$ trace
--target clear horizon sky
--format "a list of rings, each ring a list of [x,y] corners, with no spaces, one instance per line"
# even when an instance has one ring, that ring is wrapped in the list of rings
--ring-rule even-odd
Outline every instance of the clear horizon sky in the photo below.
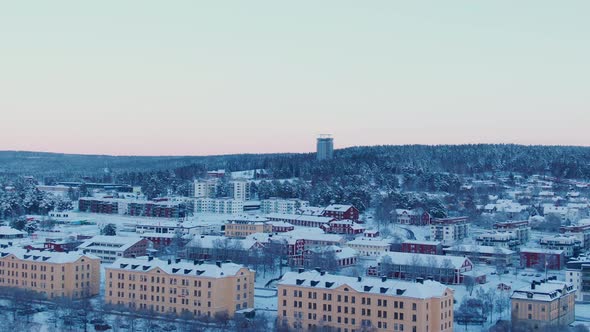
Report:
[[[590,1],[393,1],[206,1],[24,1],[3,1],[0,12],[0,150],[25,150],[93,154],[136,155],[203,155],[236,153],[307,152],[315,150],[315,137],[322,133],[334,134],[336,148],[360,145],[498,143],[565,145],[590,145],[590,41]]]

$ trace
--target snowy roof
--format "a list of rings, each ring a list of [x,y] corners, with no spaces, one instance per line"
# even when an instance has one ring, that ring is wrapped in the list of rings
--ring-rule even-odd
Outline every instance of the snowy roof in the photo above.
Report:
[[[470,252],[474,252],[488,254],[496,254],[500,253],[506,255],[511,255],[515,253],[514,251],[505,248],[490,246],[468,245],[457,245],[449,248],[445,248],[444,251],[450,251],[465,252],[469,253]]]
[[[416,261],[425,265],[430,261],[436,262],[437,266],[442,266],[448,260],[453,268],[458,269],[462,268],[466,261],[470,261],[468,258],[459,256],[443,255],[418,254],[416,253],[394,252],[386,252],[381,255],[378,259],[379,262],[381,262],[385,256],[391,258],[391,263],[399,265],[414,264]]]
[[[373,246],[390,247],[391,245],[392,244],[387,241],[379,238],[371,238],[364,237],[356,239],[355,239],[346,243],[346,245],[351,246],[351,245],[358,246],[362,245],[363,246]]]
[[[178,263],[174,260],[168,261],[154,258],[150,261],[147,256],[135,258],[119,258],[110,266],[105,269],[108,269],[147,272],[158,268],[168,274],[175,275],[188,276],[188,275],[212,278],[218,278],[236,276],[240,270],[245,267],[234,263],[221,263],[220,265],[208,263],[201,263],[198,261],[179,261]]]
[[[292,220],[327,223],[333,220],[335,219],[331,217],[318,216],[312,215],[287,214],[275,213],[267,214],[267,218],[271,219]]]
[[[572,284],[553,280],[535,283],[534,290],[532,283],[525,287],[514,291],[510,299],[519,299],[539,301],[553,301],[565,295],[575,292],[575,290]]]
[[[123,236],[111,236],[99,235],[91,238],[82,243],[79,247],[79,249],[94,249],[102,247],[108,250],[120,250],[124,251],[137,243],[143,240],[143,238],[139,236],[131,236],[127,237]]]
[[[282,221],[270,221],[266,223],[269,224],[275,227],[293,227],[293,225],[289,223]]]
[[[0,235],[25,235],[26,233],[13,228],[8,226],[0,226]]]
[[[287,272],[279,282],[278,286],[285,285],[317,289],[335,289],[348,287],[357,292],[363,293],[380,294],[398,297],[424,299],[434,297],[441,297],[453,291],[446,286],[438,282],[427,280],[422,283],[416,283],[392,279],[386,279],[384,282],[381,278],[365,277],[350,277],[330,274],[313,271],[305,272]]]
[[[27,250],[22,248],[14,247],[9,247],[7,248],[0,249],[0,254],[2,258],[3,258],[9,255],[13,255],[22,260],[42,262],[43,263],[50,263],[59,264],[75,262],[84,257],[91,259],[100,259],[93,255],[87,254],[83,254],[79,252],[57,252],[47,251]]]
[[[326,234],[321,228],[317,228],[300,227],[288,232],[282,233],[279,235],[286,237],[291,237],[295,239],[300,239],[318,241],[341,242],[345,239],[341,236],[336,234]]]
[[[333,204],[331,204],[324,209],[324,211],[337,212],[344,212],[353,207],[352,205]]]
[[[441,245],[441,243],[440,241],[436,241],[418,240],[405,240],[401,243],[404,244],[411,244],[430,245]]]
[[[522,253],[524,252],[527,253],[534,253],[551,254],[555,254],[560,255],[564,253],[564,251],[563,250],[559,250],[540,248],[534,248],[524,247],[520,249],[521,254]]]

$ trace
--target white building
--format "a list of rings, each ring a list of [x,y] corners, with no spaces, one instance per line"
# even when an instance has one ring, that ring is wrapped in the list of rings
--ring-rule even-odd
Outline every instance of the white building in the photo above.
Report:
[[[287,199],[271,198],[269,199],[261,200],[261,212],[267,214],[275,213],[286,214],[294,214],[300,209],[305,208],[309,206],[309,202],[304,200],[296,199]]]
[[[149,240],[134,236],[133,237],[113,236],[95,236],[81,244],[78,249],[83,251],[85,253],[93,254],[100,258],[103,263],[112,263],[118,258],[124,257],[143,256],[147,255],[147,249],[151,248],[151,243]]]
[[[230,214],[236,214],[243,213],[244,209],[244,200],[239,200],[227,198],[220,198],[216,199],[210,198],[197,198],[195,201],[195,213],[207,213]]]
[[[194,198],[215,198],[217,193],[218,179],[208,179],[206,180],[194,180]]]
[[[449,245],[453,244],[458,241],[462,240],[468,237],[469,227],[466,217],[459,217],[455,218],[434,219],[431,223],[430,229],[431,231],[431,240],[440,241],[445,245]]]
[[[509,231],[493,231],[480,234],[476,237],[476,241],[478,245],[496,247],[500,247],[504,248],[511,249],[515,248],[519,243],[519,238],[517,232]]]
[[[231,197],[236,200],[240,200],[244,201],[250,199],[250,182],[245,180],[235,180],[237,181],[232,181],[231,180],[230,185],[232,189],[231,193]]]
[[[378,238],[363,237],[347,242],[346,246],[353,249],[357,251],[360,257],[378,257],[383,254],[391,251],[391,245],[388,241]]]
[[[546,249],[559,250],[564,250],[564,256],[567,258],[574,256],[576,249],[582,246],[575,236],[568,236],[556,235],[554,236],[548,236],[541,238],[539,242],[541,246]]]

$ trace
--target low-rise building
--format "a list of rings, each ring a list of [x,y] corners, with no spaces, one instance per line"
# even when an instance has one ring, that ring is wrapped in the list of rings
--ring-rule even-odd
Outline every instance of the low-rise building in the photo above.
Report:
[[[485,246],[497,247],[509,249],[515,249],[519,245],[520,241],[518,236],[515,232],[511,231],[490,231],[492,232],[487,232],[477,235],[476,242],[478,245]]]
[[[535,268],[540,270],[544,270],[546,268],[550,270],[561,270],[565,265],[565,256],[563,250],[557,250],[541,248],[521,248],[520,253],[520,261],[521,267],[528,268]]]
[[[539,243],[542,248],[548,249],[559,250],[563,250],[566,258],[570,258],[578,255],[581,245],[577,238],[573,236],[568,236],[556,235],[554,236],[547,236],[540,239]]]
[[[281,221],[286,222],[295,226],[309,227],[313,227],[318,228],[323,226],[336,219],[333,218],[320,216],[299,214],[289,214],[271,213],[266,216],[269,220],[274,221]]]
[[[576,237],[577,241],[581,243],[581,247],[588,249],[590,248],[590,224],[580,224],[575,225],[565,226],[560,227],[559,232],[566,236],[571,236]]]
[[[472,270],[473,266],[472,262],[467,257],[453,256],[448,256],[395,252],[389,252],[381,255],[377,261],[377,266],[370,266],[367,271],[367,275],[383,275],[395,278],[413,280],[418,277],[428,279],[432,279],[447,284],[461,284],[464,278],[463,274]]]
[[[453,331],[453,289],[434,281],[408,282],[383,278],[338,276],[322,272],[301,270],[297,272],[287,272],[278,283],[278,322],[280,327],[305,330],[327,327],[342,331],[361,331],[366,330],[389,331],[430,331]]]
[[[63,297],[76,299],[90,297],[98,294],[100,285],[100,259],[96,256],[73,252],[72,253],[28,250],[14,247],[0,249],[0,286],[34,291],[49,299]]]
[[[275,213],[282,214],[296,214],[297,211],[301,209],[309,206],[309,202],[304,200],[296,199],[288,199],[271,198],[267,199],[261,200],[261,212],[267,214]]]
[[[379,257],[384,253],[391,252],[391,244],[389,241],[379,238],[360,237],[346,243],[346,246],[353,249],[357,251],[360,257]]]
[[[515,234],[518,241],[517,245],[525,245],[529,241],[530,237],[530,228],[528,220],[524,220],[520,221],[508,221],[495,223],[493,226],[494,229],[500,231],[507,231],[512,232]]]
[[[514,291],[511,297],[511,307],[512,317],[511,317],[513,329],[523,329],[542,330],[548,327],[552,327],[557,328],[563,326],[567,326],[575,321],[575,290],[572,284],[556,281],[553,276],[550,280],[533,281],[529,286]]]
[[[235,199],[227,198],[196,198],[195,201],[195,213],[204,213],[227,214],[238,214],[244,212],[244,201]]]
[[[27,232],[20,231],[11,227],[7,226],[0,226],[0,239],[3,240],[21,239],[25,237],[26,233]]]
[[[322,212],[322,216],[329,217],[333,218],[337,220],[341,220],[345,219],[357,221],[359,220],[359,210],[352,205],[333,204],[326,207]]]
[[[488,246],[470,245],[458,245],[443,249],[446,255],[461,256],[468,257],[472,262],[477,263],[479,262],[489,264],[493,264],[499,266],[512,266],[515,252],[505,248]]]
[[[416,210],[396,209],[396,221],[401,224],[412,225],[417,225],[421,226],[430,224],[432,218],[428,212],[420,211]]]
[[[443,255],[443,248],[441,242],[437,241],[413,240],[405,240],[401,245],[401,252],[412,253],[428,254],[437,255]]]
[[[321,228],[328,233],[341,234],[355,235],[364,233],[365,227],[359,224],[352,220],[334,220],[328,224],[322,225]]]
[[[110,266],[106,268],[105,293],[105,301],[112,305],[121,305],[133,310],[151,311],[162,314],[189,314],[195,317],[206,317],[213,318],[224,313],[233,318],[236,311],[254,308],[254,282],[255,272],[241,265],[230,263],[220,263],[212,264],[201,261],[162,260],[149,257],[138,258],[119,258]]]
[[[82,243],[78,248],[84,252],[95,255],[99,257],[103,263],[113,263],[117,258],[146,256],[147,250],[152,246],[151,242],[147,239],[135,236],[131,237],[115,236],[101,236],[95,236]]]
[[[268,219],[258,216],[241,216],[234,218],[230,219],[225,225],[225,236],[232,238],[245,238],[249,235],[257,233],[268,233],[272,232],[272,224],[268,224]]]

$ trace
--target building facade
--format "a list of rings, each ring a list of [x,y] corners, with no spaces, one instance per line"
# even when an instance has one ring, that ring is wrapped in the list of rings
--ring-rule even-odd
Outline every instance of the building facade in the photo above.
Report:
[[[244,201],[228,198],[221,198],[217,199],[209,198],[196,198],[195,201],[195,213],[204,213],[227,214],[238,214],[244,212]]]
[[[105,294],[105,300],[107,304],[123,306],[133,310],[149,311],[161,314],[188,314],[198,317],[209,317],[213,318],[220,314],[226,314],[233,318],[236,311],[254,308],[254,282],[255,272],[241,265],[230,263],[221,263],[211,264],[201,261],[161,260],[149,257],[123,258],[119,259],[106,269]]]
[[[0,249],[0,286],[23,289],[33,291],[49,299],[53,298],[64,297],[76,299],[91,297],[99,293],[100,283],[100,259],[92,255],[87,255],[75,252],[54,252],[29,250],[13,247]]]
[[[351,205],[332,204],[325,208],[322,213],[322,216],[326,217],[330,217],[339,220],[345,220],[343,219],[352,220],[358,222],[359,220],[359,210],[355,207]]]
[[[275,213],[282,214],[296,214],[299,209],[309,206],[309,202],[307,201],[296,199],[287,199],[271,198],[269,199],[261,200],[261,212],[267,214]]]
[[[333,158],[333,138],[329,135],[319,135],[321,136],[317,138],[317,160],[321,161],[324,160],[328,160]]]
[[[542,330],[548,327],[555,327],[566,326],[574,322],[575,318],[575,290],[572,284],[556,281],[554,276],[548,280],[534,281],[525,288],[514,291],[511,297],[512,319],[512,324],[513,328],[528,328],[534,330]]]
[[[458,217],[456,218],[451,218],[433,219],[430,226],[431,234],[431,240],[440,241],[445,245],[449,245],[461,240],[467,238],[469,234],[469,225],[467,221],[467,217]]]
[[[130,257],[136,256],[137,257],[146,255],[148,249],[152,247],[152,243],[147,239],[139,237],[105,236],[95,236],[87,240],[80,245],[79,249],[86,253],[92,254],[97,256],[105,263],[113,263],[117,258]]]
[[[407,282],[383,278],[338,276],[316,271],[298,272],[287,272],[278,283],[278,320],[279,326],[302,330],[310,330],[330,327],[337,331],[363,331],[367,330],[420,332],[453,331],[453,290],[439,283],[433,281]]]

